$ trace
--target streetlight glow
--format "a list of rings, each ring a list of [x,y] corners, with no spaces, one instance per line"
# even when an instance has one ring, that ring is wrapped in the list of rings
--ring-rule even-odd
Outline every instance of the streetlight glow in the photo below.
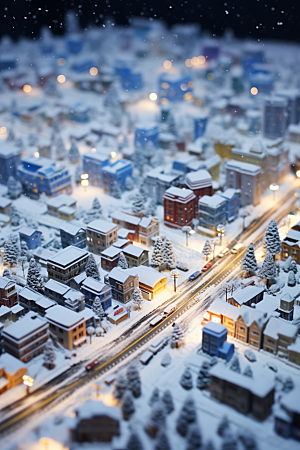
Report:
[[[164,61],[163,65],[165,69],[171,69],[172,65],[172,62],[168,60]]]
[[[254,94],[254,96],[258,94],[258,89],[256,87],[252,87],[250,91],[253,96]]]
[[[95,67],[90,68],[90,71],[89,71],[92,76],[96,76],[98,73],[98,69]]]
[[[297,170],[296,173],[296,175],[299,179],[300,177],[300,170]]]
[[[34,381],[33,378],[28,375],[24,375],[23,378],[23,384],[29,387],[31,387],[32,386]]]
[[[7,130],[7,128],[3,126],[3,127],[0,128],[0,132],[1,134],[5,134]]]
[[[155,93],[150,93],[149,98],[150,100],[155,101],[157,100],[157,94]]]
[[[116,153],[117,152],[113,151],[111,153],[111,157],[113,160],[116,156]]]
[[[24,85],[23,87],[23,91],[26,93],[30,93],[32,89],[30,85]]]
[[[63,75],[58,75],[57,80],[59,83],[64,83],[66,81],[66,77]]]
[[[38,156],[40,156],[38,151],[37,150],[34,154],[35,157],[38,158],[40,157]]]

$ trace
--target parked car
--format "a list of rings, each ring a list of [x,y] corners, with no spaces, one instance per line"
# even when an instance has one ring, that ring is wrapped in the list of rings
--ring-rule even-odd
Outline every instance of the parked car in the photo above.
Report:
[[[224,250],[218,254],[218,257],[221,258],[225,256],[225,255],[229,253],[229,249],[228,248],[224,248],[226,249],[222,249]]]
[[[160,323],[164,318],[164,316],[162,315],[157,315],[159,316],[154,317],[150,323],[150,326],[153,327],[154,327]]]
[[[211,262],[207,263],[202,269],[202,272],[206,272],[212,265],[212,263]]]
[[[147,365],[151,359],[152,359],[154,354],[151,351],[147,350],[141,355],[140,360],[140,361],[143,365]]]
[[[198,278],[201,274],[201,272],[199,271],[197,271],[195,272],[189,276],[189,280],[192,281],[193,281]]]
[[[93,361],[87,365],[85,366],[87,367],[85,367],[87,371],[89,371],[93,369],[93,368],[99,364],[99,360],[97,359]]]
[[[239,250],[240,250],[244,247],[243,244],[239,243],[237,244],[232,248],[231,253],[236,254],[237,254]]]

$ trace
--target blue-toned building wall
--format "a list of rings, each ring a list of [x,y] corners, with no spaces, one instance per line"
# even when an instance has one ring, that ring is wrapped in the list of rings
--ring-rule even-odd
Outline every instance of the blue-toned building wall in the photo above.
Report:
[[[202,348],[203,352],[207,353],[212,356],[218,356],[219,352],[219,350],[227,339],[227,332],[226,328],[222,333],[217,333],[213,331],[208,329],[204,326],[202,331],[203,333],[202,344]]]
[[[211,206],[204,206],[199,203],[199,226],[213,230],[217,230],[216,229],[219,224],[225,224],[226,222],[226,204],[225,202],[216,208],[215,208]]]
[[[190,100],[192,97],[194,83],[190,75],[183,75],[175,78],[171,75],[164,73],[159,76],[159,98],[162,103],[167,102],[176,102],[186,100]]]
[[[87,154],[89,155],[84,155],[83,160],[83,173],[87,173],[89,176],[89,181],[90,185],[94,186],[103,187],[102,170],[103,167],[108,165],[109,163],[109,159],[99,159],[95,154],[94,158],[93,155]]]
[[[102,172],[102,182],[106,193],[112,193],[117,184],[121,190],[125,190],[125,183],[128,176],[132,177],[132,165],[130,161],[120,160],[112,164],[103,167]],[[117,169],[116,166],[121,166]]]
[[[240,207],[240,193],[235,193],[233,197],[229,199],[225,197],[224,198],[226,201],[226,221],[229,222],[237,218],[239,213]]]
[[[3,184],[7,184],[8,179],[11,175],[15,178],[17,177],[17,168],[21,161],[21,150],[18,152],[17,150],[15,154],[8,155],[2,154],[0,152],[0,183]]]
[[[135,147],[139,146],[143,148],[145,148],[148,142],[151,141],[156,148],[157,146],[159,131],[159,130],[158,126],[154,126],[150,128],[137,127],[135,131]]]
[[[198,138],[203,136],[206,130],[206,129],[208,118],[207,116],[203,117],[199,117],[194,119],[194,140],[196,140]]]
[[[67,247],[71,245],[75,246],[79,248],[85,248],[86,246],[86,233],[84,230],[80,233],[78,233],[74,235],[65,231],[66,230],[60,230],[61,242],[63,248]]]
[[[68,51],[72,54],[78,54],[82,51],[84,43],[83,42],[83,38],[79,35],[75,34],[77,35],[69,35],[66,39],[66,46]]]
[[[27,245],[29,250],[33,250],[40,246],[41,246],[41,237],[42,233],[39,231],[35,230],[31,236],[26,235],[21,232],[19,232],[20,240],[20,242],[25,241]]]
[[[86,306],[91,308],[94,300],[97,296],[99,297],[102,304],[104,310],[109,309],[107,308],[111,307],[112,301],[112,296],[111,289],[110,287],[106,285],[104,289],[100,292],[96,294],[94,292],[83,286],[81,289],[82,294],[84,294],[85,298],[85,302]]]

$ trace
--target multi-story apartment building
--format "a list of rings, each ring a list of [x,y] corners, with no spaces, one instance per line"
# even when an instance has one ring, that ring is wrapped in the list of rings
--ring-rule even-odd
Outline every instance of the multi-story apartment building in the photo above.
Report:
[[[281,138],[285,136],[286,130],[288,126],[288,104],[287,100],[283,97],[274,97],[276,96],[265,99],[263,110],[263,117],[262,128],[264,137],[271,139]]]
[[[199,203],[199,226],[213,231],[216,235],[217,231],[218,224],[226,224],[226,199],[217,194],[212,195],[214,196],[208,196],[206,195],[200,198]]]
[[[85,248],[86,246],[86,232],[85,228],[76,225],[67,221],[61,225],[60,229],[61,243],[63,248],[67,247],[71,245],[81,248]]]
[[[98,296],[102,304],[104,310],[110,307],[112,303],[112,297],[111,288],[109,284],[102,283],[101,281],[98,281],[91,277],[87,277],[82,283],[81,287],[81,291],[85,298],[85,304],[90,307],[92,307],[94,299]]]
[[[50,333],[56,336],[59,343],[64,347],[69,350],[75,349],[87,342],[86,334],[86,323],[84,317],[84,315],[81,311],[80,313],[72,311],[59,305],[56,305],[48,310],[45,317],[49,324]]]
[[[167,189],[171,187],[171,186],[175,186],[182,176],[182,172],[177,170],[173,170],[166,173],[164,168],[160,166],[153,169],[148,172],[145,179],[145,186],[150,197],[154,199],[158,205],[163,205],[163,197]]]
[[[0,277],[0,306],[2,305],[6,306],[10,308],[14,306],[17,302],[17,292],[15,286],[15,282],[4,277]]]
[[[3,330],[2,335],[5,351],[11,354],[24,362],[27,362],[43,352],[46,342],[49,337],[48,322],[33,313],[31,313],[22,318],[12,325],[11,325]]]
[[[88,252],[80,248],[73,246],[69,246],[60,251],[54,256],[48,260],[47,265],[48,277],[58,281],[67,285],[71,279],[85,270],[86,265],[88,258]]]
[[[176,187],[171,187],[165,192],[163,200],[164,200],[164,224],[172,228],[181,228],[184,226],[192,226],[195,215],[196,195],[189,189],[183,189]]]
[[[126,270],[115,267],[108,275],[109,283],[111,287],[112,294],[112,298],[123,303],[129,302],[130,298],[135,287],[139,286],[138,276],[132,275]]]
[[[21,161],[21,157],[22,149],[15,146],[11,144],[6,142],[5,144],[1,143],[0,156],[0,184],[6,184],[10,176],[17,177],[17,168]]]
[[[212,178],[209,172],[204,169],[199,169],[201,170],[191,172],[187,174],[185,178],[185,182],[187,186],[187,188],[193,191],[196,197],[196,205],[199,199],[205,195],[208,196],[212,196],[213,193]]]
[[[121,191],[124,191],[126,186],[126,178],[131,177],[132,173],[132,162],[121,159],[113,163],[107,165],[102,168],[102,181],[105,193],[113,194],[117,186]]]
[[[159,235],[159,222],[157,218],[151,217],[140,217],[130,214],[118,211],[113,213],[112,214],[113,223],[117,224],[119,229],[123,228],[130,231],[128,238],[133,241],[138,242],[149,247],[152,245],[152,238]]]
[[[117,226],[110,222],[99,219],[97,219],[88,224],[87,229],[87,245],[89,251],[95,254],[102,254],[100,253],[118,240],[118,236],[117,232],[118,228]]]
[[[149,266],[149,251],[136,246],[132,244],[127,246],[122,250],[122,251],[126,259],[129,268],[133,267],[137,267],[141,265]]]
[[[226,187],[228,188],[239,189],[241,193],[241,206],[251,205],[252,204],[255,206],[260,203],[261,196],[263,191],[262,176],[262,172],[260,167],[253,164],[232,160],[227,162],[226,167]]]
[[[75,311],[79,311],[83,310],[85,306],[85,302],[84,295],[78,290],[71,288],[67,285],[59,282],[53,279],[49,279],[44,287],[45,293],[47,296],[59,304]],[[86,278],[85,272],[81,274]],[[75,281],[71,278],[71,282]]]
[[[89,183],[93,186],[103,187],[103,182],[102,171],[103,167],[109,165],[109,159],[106,154],[99,152],[96,151],[87,153],[83,157],[83,173],[89,174]]]

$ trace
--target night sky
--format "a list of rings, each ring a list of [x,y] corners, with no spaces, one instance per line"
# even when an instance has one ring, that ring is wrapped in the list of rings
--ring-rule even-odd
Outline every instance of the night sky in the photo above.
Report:
[[[165,0],[132,0],[128,1],[120,0],[77,0],[73,1],[55,0],[1,0],[0,5],[1,16],[0,29],[0,36],[7,34],[16,39],[21,36],[37,37],[42,24],[49,26],[55,34],[64,34],[64,15],[67,10],[73,8],[79,15],[81,26],[85,28],[92,24],[102,25],[105,19],[109,16],[115,23],[125,25],[129,23],[132,16],[139,16],[161,18],[169,25],[180,23],[198,22],[204,30],[208,30],[217,36],[221,36],[226,28],[232,28],[236,36],[257,39],[294,40],[300,42],[299,24],[300,20],[300,11],[299,0],[271,0],[235,0],[231,1],[207,0],[200,2],[196,0],[177,0],[173,1]]]

